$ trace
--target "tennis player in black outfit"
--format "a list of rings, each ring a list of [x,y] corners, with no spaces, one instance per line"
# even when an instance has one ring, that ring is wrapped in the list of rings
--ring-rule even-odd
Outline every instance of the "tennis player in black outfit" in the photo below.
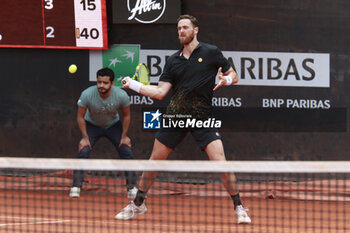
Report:
[[[157,86],[153,85],[144,85],[139,82],[126,77],[123,79],[124,87],[131,89],[146,96],[157,99],[163,99],[173,88],[173,92],[167,110],[167,114],[175,114],[188,115],[193,118],[205,120],[212,116],[212,102],[213,92],[220,87],[224,85],[229,86],[238,82],[238,77],[228,61],[223,55],[220,49],[215,46],[197,41],[198,27],[198,22],[195,17],[188,15],[183,15],[178,18],[177,26],[179,42],[183,47],[169,58],[167,61]],[[174,129],[162,129],[157,132],[150,160],[166,160],[169,154],[182,140],[189,131],[195,139],[199,147],[206,152],[210,160],[222,161],[226,160],[220,134],[216,128],[190,128],[185,130],[172,128]],[[134,201],[132,201],[114,217],[117,219],[127,220],[147,212],[145,201],[146,194],[152,184],[157,172],[144,172],[140,181],[139,190]],[[242,205],[236,185],[236,179],[233,173],[224,173],[222,176],[222,181],[233,201],[238,223],[250,223],[251,220],[247,213],[247,209]],[[215,78],[219,72],[219,81],[215,86]]]

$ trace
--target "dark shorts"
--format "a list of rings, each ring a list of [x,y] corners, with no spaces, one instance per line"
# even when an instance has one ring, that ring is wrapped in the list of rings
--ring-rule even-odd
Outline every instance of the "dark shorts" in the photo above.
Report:
[[[161,143],[170,148],[173,149],[180,143],[187,134],[189,132],[191,133],[195,140],[197,144],[202,150],[211,142],[215,140],[220,139],[221,141],[221,136],[216,128],[203,128],[201,129],[160,129],[156,134],[155,138],[161,142]]]

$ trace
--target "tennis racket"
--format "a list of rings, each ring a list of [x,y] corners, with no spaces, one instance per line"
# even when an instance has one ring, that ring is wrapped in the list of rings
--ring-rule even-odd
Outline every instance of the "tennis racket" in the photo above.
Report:
[[[142,63],[139,63],[136,68],[136,69],[135,73],[131,79],[136,80],[140,82],[145,85],[149,85],[150,84],[149,75],[149,70],[146,64]],[[122,84],[124,84],[126,83],[123,79],[122,82]]]

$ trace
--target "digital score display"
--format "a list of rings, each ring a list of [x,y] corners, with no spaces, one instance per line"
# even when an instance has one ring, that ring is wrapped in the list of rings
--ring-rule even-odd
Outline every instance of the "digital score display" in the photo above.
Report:
[[[91,49],[108,49],[107,30],[106,0],[12,0],[0,0],[0,47],[43,48]]]

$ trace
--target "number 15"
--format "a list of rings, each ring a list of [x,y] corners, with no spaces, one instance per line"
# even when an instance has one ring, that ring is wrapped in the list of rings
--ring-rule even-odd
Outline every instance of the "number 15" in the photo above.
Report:
[[[81,0],[80,4],[84,5],[83,6],[83,10],[86,11],[84,10],[88,10],[92,11],[96,9],[96,7],[95,0]]]

